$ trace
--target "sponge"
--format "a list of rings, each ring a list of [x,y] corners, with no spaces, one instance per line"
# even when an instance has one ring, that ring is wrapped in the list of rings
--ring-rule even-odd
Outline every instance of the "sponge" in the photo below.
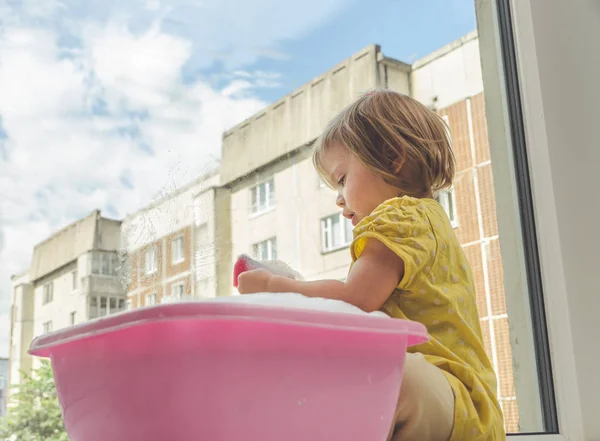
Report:
[[[241,254],[238,258],[234,266],[233,273],[233,284],[237,289],[238,283],[239,275],[244,272],[257,269],[263,269],[268,271],[275,275],[277,275],[294,279],[301,280],[302,276],[284,263],[279,261],[273,261],[265,262],[258,261],[245,254]]]

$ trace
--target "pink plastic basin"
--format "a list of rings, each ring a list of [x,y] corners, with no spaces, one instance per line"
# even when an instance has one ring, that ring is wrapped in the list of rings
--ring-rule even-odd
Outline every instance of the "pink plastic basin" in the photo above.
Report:
[[[34,340],[29,353],[51,359],[66,428],[71,441],[242,441],[385,441],[390,428],[401,382],[407,346],[426,342],[426,328],[418,323],[379,317],[230,303],[199,302],[170,304],[129,312],[42,336]]]

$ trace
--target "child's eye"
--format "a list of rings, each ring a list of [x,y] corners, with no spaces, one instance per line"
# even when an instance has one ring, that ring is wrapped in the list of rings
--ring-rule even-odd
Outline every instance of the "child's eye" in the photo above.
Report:
[[[344,176],[343,176],[339,179],[338,184],[339,185],[344,185],[346,177]]]

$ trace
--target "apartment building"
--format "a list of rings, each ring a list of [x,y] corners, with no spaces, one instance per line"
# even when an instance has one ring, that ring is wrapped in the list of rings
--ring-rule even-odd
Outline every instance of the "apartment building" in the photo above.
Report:
[[[13,296],[12,300],[9,380],[11,384],[20,384],[20,371],[29,372],[39,366],[39,360],[31,358],[27,353],[32,339],[39,335],[92,319],[123,311],[126,305],[125,290],[118,277],[121,264],[117,254],[120,238],[121,221],[102,217],[97,209],[87,216],[69,225],[34,247],[31,266],[26,272],[12,277]]]
[[[34,301],[33,284],[30,282],[29,275],[28,271],[21,274],[11,276],[12,287],[10,335],[8,384],[19,384],[21,380],[21,371],[26,372],[31,372],[33,360],[31,356],[27,353],[34,334]],[[10,396],[10,388],[6,394]]]
[[[215,205],[220,203],[219,176],[217,169],[212,169],[190,183],[164,195],[149,205],[126,217],[123,222],[121,247],[127,268],[123,275],[127,290],[127,308],[135,308],[173,301],[191,297],[212,297],[216,295],[217,284],[216,280],[215,239]]]
[[[251,253],[261,259],[283,259],[310,279],[321,278],[345,279],[350,261],[348,247],[352,239],[352,227],[335,205],[335,194],[321,182],[313,168],[310,156],[311,145],[330,118],[360,94],[375,87],[386,87],[412,96],[439,113],[450,126],[457,162],[457,175],[453,188],[438,195],[438,199],[446,210],[473,268],[486,349],[499,376],[499,392],[509,431],[517,431],[518,411],[512,373],[512,360],[505,301],[490,152],[487,135],[478,40],[475,31],[410,65],[385,56],[377,45],[366,48],[225,133],[222,148],[221,184],[231,190],[231,221],[232,255]]]
[[[0,418],[6,415],[7,407],[7,397],[9,386],[8,375],[9,377],[9,360],[6,358],[0,358]]]

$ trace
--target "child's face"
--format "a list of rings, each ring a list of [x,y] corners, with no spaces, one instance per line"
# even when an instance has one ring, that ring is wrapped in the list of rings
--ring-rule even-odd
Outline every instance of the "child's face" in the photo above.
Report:
[[[398,189],[386,183],[382,177],[376,174],[362,164],[355,155],[342,145],[331,145],[326,150],[322,159],[323,168],[327,171],[329,181],[338,194],[336,202],[339,207],[343,208],[343,215],[352,221],[354,226],[373,211],[379,205],[389,199],[399,196]]]

